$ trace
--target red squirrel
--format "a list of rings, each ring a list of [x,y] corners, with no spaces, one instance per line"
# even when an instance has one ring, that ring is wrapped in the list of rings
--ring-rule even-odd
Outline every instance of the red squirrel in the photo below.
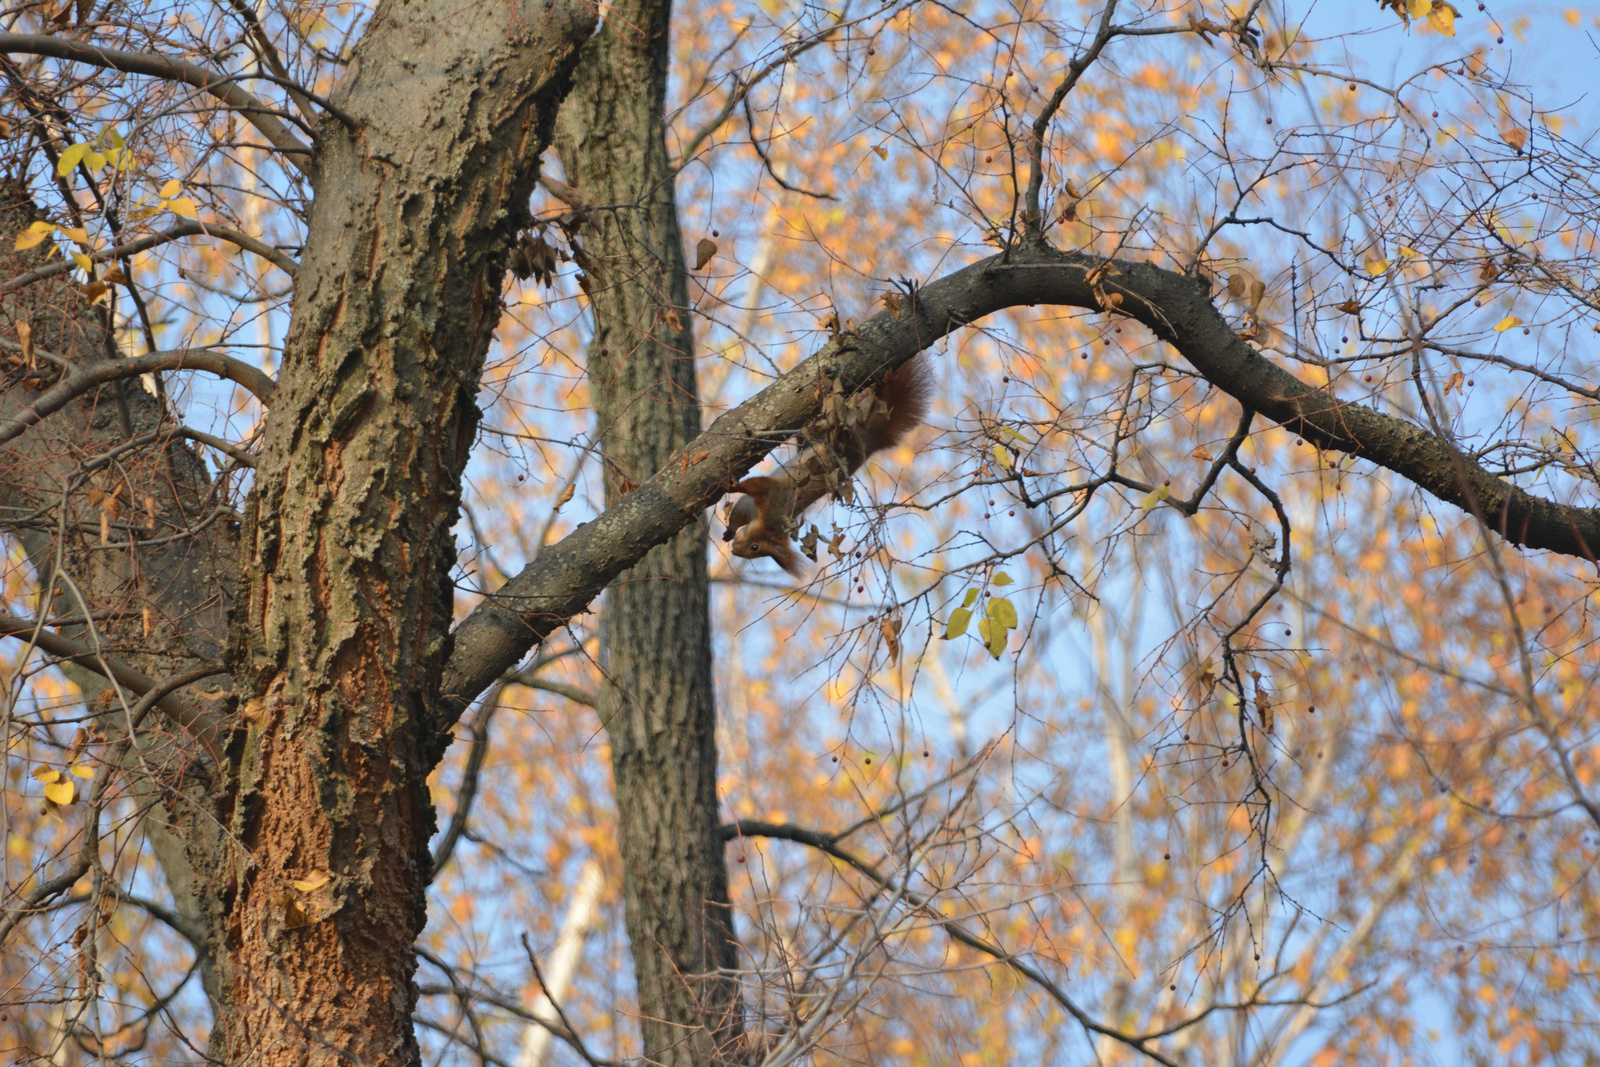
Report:
[[[803,429],[797,455],[772,475],[744,479],[733,488],[742,494],[731,507],[723,540],[732,542],[732,554],[746,559],[771,558],[793,577],[802,577],[806,570],[790,539],[804,512],[821,497],[836,492],[872,454],[900,443],[927,415],[933,386],[924,359],[918,354],[875,384],[847,398],[825,404],[824,413]]]

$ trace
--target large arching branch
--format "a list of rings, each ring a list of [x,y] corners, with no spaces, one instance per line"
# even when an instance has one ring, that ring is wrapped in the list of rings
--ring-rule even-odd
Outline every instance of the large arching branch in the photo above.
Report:
[[[1538,498],[1492,473],[1433,432],[1306,382],[1276,365],[1240,337],[1213,303],[1208,285],[1199,278],[1145,264],[1061,251],[1039,243],[988,258],[927,285],[902,306],[900,318],[884,311],[842,335],[772,385],[723,415],[633,493],[550,548],[475,609],[458,627],[442,690],[450,722],[532,646],[585,609],[608,583],[716,501],[760,459],[815,417],[834,382],[851,391],[879,377],[946,334],[1005,308],[1045,304],[1100,309],[1103,294],[1121,294],[1119,313],[1144,324],[1173,347],[1210,383],[1324,450],[1347,452],[1398,474],[1434,497],[1480,516],[1510,542],[1593,561],[1600,546],[1600,511]]]
[[[312,149],[299,139],[268,105],[240,86],[236,78],[175,58],[154,54],[130,52],[51,35],[0,33],[0,52],[39,55],[97,66],[102,68],[166,79],[190,85],[206,92],[238,113],[268,140],[299,173],[307,173]]]

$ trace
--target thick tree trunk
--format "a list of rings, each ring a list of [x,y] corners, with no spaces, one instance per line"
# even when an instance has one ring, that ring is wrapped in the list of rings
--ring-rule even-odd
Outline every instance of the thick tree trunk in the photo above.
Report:
[[[316,189],[276,400],[269,418],[243,548],[247,567],[229,655],[244,702],[230,825],[239,847],[211,873],[220,885],[216,935],[229,954],[212,1054],[226,1062],[402,1064],[419,1058],[412,1029],[414,938],[422,926],[434,818],[424,780],[441,752],[434,705],[451,622],[450,572],[461,475],[476,429],[475,392],[500,303],[507,248],[526,217],[525,205],[579,46],[594,28],[593,11],[579,0],[480,0],[465,18],[459,3],[395,0],[378,8],[335,101],[356,128],[326,118],[311,173]]]
[[[627,928],[635,962],[645,1058],[655,1064],[708,1064],[741,1059],[741,1000],[716,791],[717,764],[705,528],[692,522],[609,586],[601,615],[602,685],[600,711],[612,747]],[[597,266],[589,282],[595,326],[588,354],[589,380],[606,462],[606,501],[609,506],[663,466],[672,452],[700,433],[700,419],[684,257],[664,136],[664,112],[671,6],[669,0],[620,0],[611,6],[606,26],[588,45],[557,127],[557,151],[571,183],[591,202],[631,207],[595,213],[586,248]]]

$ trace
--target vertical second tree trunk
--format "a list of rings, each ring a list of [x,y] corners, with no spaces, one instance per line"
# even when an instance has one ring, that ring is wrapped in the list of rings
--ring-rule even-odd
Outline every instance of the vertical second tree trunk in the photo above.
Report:
[[[653,1064],[706,1064],[741,1060],[741,998],[732,970],[737,964],[716,792],[715,706],[712,681],[705,529],[695,522],[611,585],[601,612],[602,669],[601,712],[611,743],[618,809],[627,927],[635,960],[645,1056]],[[555,143],[569,182],[595,203],[638,206],[596,214],[586,247],[597,265],[589,282],[596,325],[587,364],[606,464],[607,506],[663,465],[671,453],[700,431],[685,264],[664,137],[670,6],[666,0],[630,0],[613,4],[604,30],[586,45],[574,87],[560,113]]]

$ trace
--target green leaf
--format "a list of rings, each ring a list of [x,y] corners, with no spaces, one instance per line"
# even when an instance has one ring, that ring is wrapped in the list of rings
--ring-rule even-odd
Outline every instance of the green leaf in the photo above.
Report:
[[[84,163],[91,170],[98,170],[104,167],[107,163],[107,159],[106,155],[98,151],[91,150],[84,155]]]
[[[992,584],[998,587],[1003,587],[1012,584],[1014,580],[1004,571],[997,572],[992,579]]]
[[[1008,452],[1004,445],[996,444],[991,448],[996,461],[1001,468],[1009,471],[1013,465]]]
[[[987,615],[996,622],[1006,629],[1015,628],[1018,624],[1018,617],[1013,604],[1009,598],[1003,597],[995,597],[990,600],[987,610]]]
[[[967,631],[972,614],[970,608],[962,607],[954,610],[947,624],[944,636],[944,640],[950,640],[962,635]]]
[[[1170,485],[1163,483],[1145,495],[1140,506],[1142,510],[1149,510],[1159,503],[1168,499],[1171,495]]]

